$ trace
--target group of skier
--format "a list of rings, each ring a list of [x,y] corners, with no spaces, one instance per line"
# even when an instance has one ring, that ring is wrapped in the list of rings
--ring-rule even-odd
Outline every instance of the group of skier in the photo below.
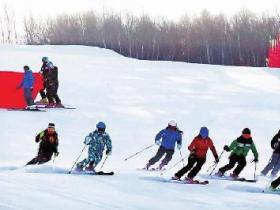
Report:
[[[199,172],[206,161],[208,148],[212,151],[216,164],[218,164],[220,158],[217,153],[216,149],[212,140],[209,136],[209,129],[206,127],[202,127],[199,132],[199,133],[192,141],[188,147],[189,153],[187,165],[174,174],[171,180],[179,180],[188,172],[185,182],[194,183],[197,181],[194,178]],[[80,172],[84,171],[95,172],[96,167],[100,162],[102,160],[104,151],[107,156],[111,155],[112,151],[112,142],[110,137],[106,130],[106,126],[104,122],[98,122],[95,130],[87,135],[84,141],[85,147],[88,146],[88,157],[76,164],[75,171]],[[220,177],[224,176],[225,172],[237,166],[229,176],[233,179],[237,178],[246,165],[246,157],[250,149],[254,155],[254,162],[258,162],[258,153],[252,138],[250,128],[245,128],[240,136],[230,144],[230,146],[224,145],[224,151],[231,152],[229,158],[229,163],[226,165],[218,169],[215,176]],[[155,144],[159,146],[159,148],[155,156],[150,159],[144,168],[144,170],[151,170],[150,167],[162,159],[161,163],[159,165],[158,170],[164,170],[166,165],[170,162],[175,151],[176,144],[179,151],[182,147],[182,138],[183,132],[178,129],[177,123],[173,120],[168,123],[168,127],[160,131],[155,138]],[[27,163],[27,165],[42,164],[48,162],[53,156],[57,157],[59,153],[58,150],[58,135],[55,129],[55,123],[49,123],[48,128],[37,135],[35,139],[36,143],[40,142],[39,150],[37,156]],[[274,137],[271,142],[272,149],[274,150],[271,160],[261,173],[261,175],[266,175],[270,169],[272,171],[271,176],[276,176],[280,168],[280,160],[279,156],[280,144],[280,130]],[[271,190],[276,189],[280,184],[280,177],[271,183]]]
[[[58,77],[58,68],[50,61],[49,61],[48,57],[43,57],[42,60],[42,66],[40,72],[42,75],[43,83],[43,87],[41,91],[40,89],[40,94],[42,98],[39,103],[44,105],[48,108],[59,107],[63,107],[63,106],[59,97],[57,93],[58,91],[59,84]],[[26,109],[35,109],[37,108],[32,96],[32,94],[34,86],[34,77],[32,71],[29,66],[27,66],[27,65],[23,67],[24,71],[24,76],[22,82],[18,85],[17,89],[23,88],[24,90],[24,97],[26,104]]]

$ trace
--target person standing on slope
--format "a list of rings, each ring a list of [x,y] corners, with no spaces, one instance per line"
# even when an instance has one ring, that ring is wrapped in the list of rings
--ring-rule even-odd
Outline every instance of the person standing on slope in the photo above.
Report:
[[[155,156],[149,160],[144,169],[149,170],[149,167],[153,165],[157,162],[165,155],[165,157],[161,162],[158,168],[160,170],[162,170],[164,166],[168,164],[172,158],[172,157],[174,153],[175,144],[177,143],[177,148],[180,150],[182,146],[182,131],[178,130],[177,123],[173,120],[168,123],[168,127],[162,130],[156,135],[155,140],[155,144],[159,146],[159,148]]]
[[[95,172],[95,168],[99,163],[102,159],[103,155],[103,153],[106,146],[106,150],[105,154],[109,156],[112,152],[112,144],[111,139],[108,133],[105,132],[106,128],[106,126],[104,122],[98,122],[96,126],[96,130],[92,132],[87,136],[86,137],[84,141],[84,144],[89,146],[88,153],[88,158],[87,158],[82,161],[78,163],[77,162],[76,169],[78,171],[82,171],[85,167],[85,170]]]
[[[271,172],[271,176],[274,177],[276,176],[280,169],[280,129],[276,135],[275,135],[271,141],[271,148],[273,149],[273,153],[271,158],[269,162],[263,170],[262,169],[261,175],[262,175],[266,176],[270,170]]]
[[[195,137],[191,143],[188,148],[190,152],[190,155],[188,159],[188,164],[176,173],[172,178],[174,180],[180,180],[180,179],[183,175],[189,171],[190,171],[187,176],[186,181],[190,182],[194,182],[193,178],[197,175],[206,161],[206,157],[208,149],[210,148],[212,152],[215,159],[215,162],[218,163],[219,161],[217,153],[214,145],[213,142],[209,136],[209,131],[207,127],[202,127],[200,130],[199,135]]]
[[[24,77],[21,83],[20,84],[17,88],[18,89],[23,88],[24,90],[24,97],[27,107],[26,105],[26,109],[36,109],[36,105],[35,107],[34,102],[32,95],[34,83],[34,77],[32,72],[29,66],[24,66]]]
[[[45,92],[47,80],[47,75],[48,71],[50,71],[53,67],[52,61],[51,63],[48,58],[49,57],[43,57],[42,60],[42,64],[40,72],[42,74],[43,80],[43,88],[40,92],[41,98],[40,103],[44,104],[48,104],[47,96]]]
[[[51,160],[53,154],[54,154],[56,158],[59,154],[58,149],[58,135],[56,131],[55,130],[55,124],[53,123],[49,123],[48,128],[38,134],[35,139],[36,143],[39,143],[40,141],[39,150],[37,156],[27,163],[26,165],[30,165],[41,164],[45,163]]]
[[[252,151],[254,155],[254,162],[258,162],[258,153],[255,145],[251,136],[251,132],[249,128],[245,128],[242,132],[242,135],[232,142],[230,146],[224,145],[224,150],[228,152],[232,151],[229,158],[229,164],[226,165],[220,168],[218,172],[217,171],[216,176],[223,176],[225,172],[231,169],[235,166],[236,163],[238,163],[237,167],[235,168],[233,172],[230,176],[233,178],[238,178],[239,175],[246,165],[246,157],[250,149]]]

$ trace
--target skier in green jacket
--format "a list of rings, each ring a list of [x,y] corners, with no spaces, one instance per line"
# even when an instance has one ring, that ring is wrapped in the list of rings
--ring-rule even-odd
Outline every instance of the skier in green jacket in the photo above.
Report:
[[[252,151],[254,155],[254,162],[258,162],[258,153],[255,145],[251,136],[251,132],[249,128],[245,128],[242,132],[242,135],[232,142],[230,146],[224,145],[224,150],[228,152],[232,151],[229,158],[229,164],[226,165],[220,168],[218,172],[215,174],[218,176],[223,176],[225,172],[233,168],[237,162],[238,165],[230,176],[233,178],[237,178],[246,165],[246,157],[250,149]]]

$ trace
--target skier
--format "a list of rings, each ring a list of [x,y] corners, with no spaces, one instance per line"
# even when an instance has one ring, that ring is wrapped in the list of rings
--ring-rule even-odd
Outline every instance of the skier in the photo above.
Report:
[[[277,188],[280,184],[280,175],[278,178],[271,182],[270,189],[270,190],[275,191],[277,190]]]
[[[95,172],[95,168],[102,159],[104,150],[106,145],[106,155],[111,155],[112,151],[112,146],[111,139],[108,133],[105,132],[106,128],[106,126],[104,122],[98,122],[96,126],[96,130],[92,132],[85,138],[84,143],[85,144],[89,146],[88,153],[88,158],[87,158],[82,161],[78,163],[77,162],[76,169],[78,171],[82,171],[85,167],[85,170],[93,172]]]
[[[42,99],[40,102],[44,104],[49,104],[46,106],[51,107],[63,107],[63,104],[62,106],[61,101],[57,93],[59,85],[58,78],[58,69],[56,66],[55,67],[51,61],[49,61],[48,57],[43,57],[42,60],[43,64],[40,71],[43,77],[44,82],[43,83],[43,88],[40,92]],[[46,92],[45,94],[45,90],[46,88]]]
[[[236,163],[238,163],[237,167],[235,168],[233,172],[230,176],[233,178],[238,178],[239,175],[246,165],[246,157],[250,149],[252,151],[254,155],[254,162],[258,162],[258,153],[252,138],[251,136],[251,132],[249,128],[246,128],[242,130],[242,135],[232,142],[230,146],[224,145],[224,150],[228,152],[232,151],[229,158],[229,164],[226,165],[220,168],[216,175],[220,177],[224,175],[225,172],[231,169],[235,166]]]
[[[42,74],[43,80],[43,88],[40,92],[40,94],[42,98],[40,101],[40,103],[44,104],[48,104],[48,102],[47,97],[45,92],[47,80],[47,75],[48,71],[52,69],[54,67],[52,63],[52,62],[49,61],[48,57],[43,57],[42,60],[42,64],[43,62],[40,72]]]
[[[165,157],[161,162],[158,168],[156,169],[161,170],[162,170],[164,166],[168,164],[172,158],[173,155],[176,142],[177,142],[177,148],[180,150],[182,146],[182,134],[183,132],[178,129],[177,124],[174,120],[172,120],[168,123],[168,127],[162,130],[156,135],[155,140],[155,144],[159,146],[159,148],[155,156],[148,161],[148,162],[144,168],[145,170],[149,170],[149,167],[153,165],[157,162],[165,155]]]
[[[218,163],[219,159],[214,145],[213,142],[209,136],[209,131],[207,127],[202,127],[200,130],[199,135],[195,137],[191,143],[188,148],[191,153],[188,159],[188,164],[176,173],[172,178],[174,180],[180,180],[180,179],[183,175],[189,171],[190,171],[187,176],[186,181],[190,182],[191,183],[195,182],[193,179],[201,169],[201,168],[206,161],[206,157],[208,149],[210,148],[215,159],[215,162]]]
[[[32,95],[34,82],[34,77],[32,72],[29,67],[30,66],[24,66],[24,77],[22,81],[18,87],[16,88],[18,89],[23,88],[24,90],[24,96],[26,104],[27,104],[26,109],[36,109],[36,105],[35,107],[34,102]]]
[[[274,177],[275,177],[280,169],[280,129],[276,135],[275,135],[271,141],[271,148],[273,149],[273,153],[269,163],[268,163],[266,167],[262,170],[261,175],[266,176],[270,170],[271,172],[271,176]]]
[[[26,165],[30,165],[41,164],[48,162],[50,160],[51,160],[53,154],[54,154],[56,158],[59,154],[58,149],[58,135],[56,131],[55,130],[55,124],[53,123],[49,123],[48,128],[38,134],[35,139],[36,143],[39,143],[40,141],[39,150],[37,156],[27,163]]]

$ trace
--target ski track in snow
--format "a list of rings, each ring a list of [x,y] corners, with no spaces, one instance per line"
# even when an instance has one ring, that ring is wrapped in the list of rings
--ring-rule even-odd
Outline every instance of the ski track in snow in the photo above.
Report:
[[[209,185],[179,185],[167,181],[183,165],[179,165],[161,176],[159,172],[138,171],[157,150],[157,146],[128,161],[122,161],[128,156],[152,143],[156,133],[165,126],[170,119],[176,119],[184,135],[182,154],[188,155],[186,148],[201,126],[208,126],[218,152],[238,136],[244,127],[250,127],[260,155],[259,171],[264,167],[271,155],[270,138],[278,131],[280,123],[280,100],[278,95],[280,91],[280,71],[272,71],[266,68],[229,67],[168,62],[141,61],[123,57],[111,51],[98,48],[75,46],[20,46],[0,45],[0,70],[19,70],[27,63],[34,71],[38,71],[41,65],[41,57],[48,56],[59,68],[60,87],[59,93],[64,103],[74,106],[77,110],[49,110],[45,113],[10,112],[0,109],[1,144],[0,151],[0,210],[104,209],[152,210],[156,209],[227,210],[235,209],[242,210],[279,210],[279,195],[259,193],[266,188],[270,178],[259,178],[258,183],[246,183],[209,179]],[[104,167],[104,171],[115,171],[115,176],[95,176],[67,174],[83,146],[84,137],[93,130],[98,119],[107,122],[108,131],[113,141],[113,153]],[[44,166],[24,167],[22,166],[36,155],[38,145],[34,141],[35,134],[45,128],[49,122],[55,122],[60,138],[59,157]],[[249,179],[253,177],[254,164],[249,162],[253,157],[250,152],[247,159],[247,166],[241,175]],[[207,161],[197,179],[205,180],[208,167],[213,164],[213,155],[209,151]],[[167,169],[181,159],[177,149]],[[222,157],[218,167],[228,162],[228,153]],[[86,151],[81,158],[87,157]]]

